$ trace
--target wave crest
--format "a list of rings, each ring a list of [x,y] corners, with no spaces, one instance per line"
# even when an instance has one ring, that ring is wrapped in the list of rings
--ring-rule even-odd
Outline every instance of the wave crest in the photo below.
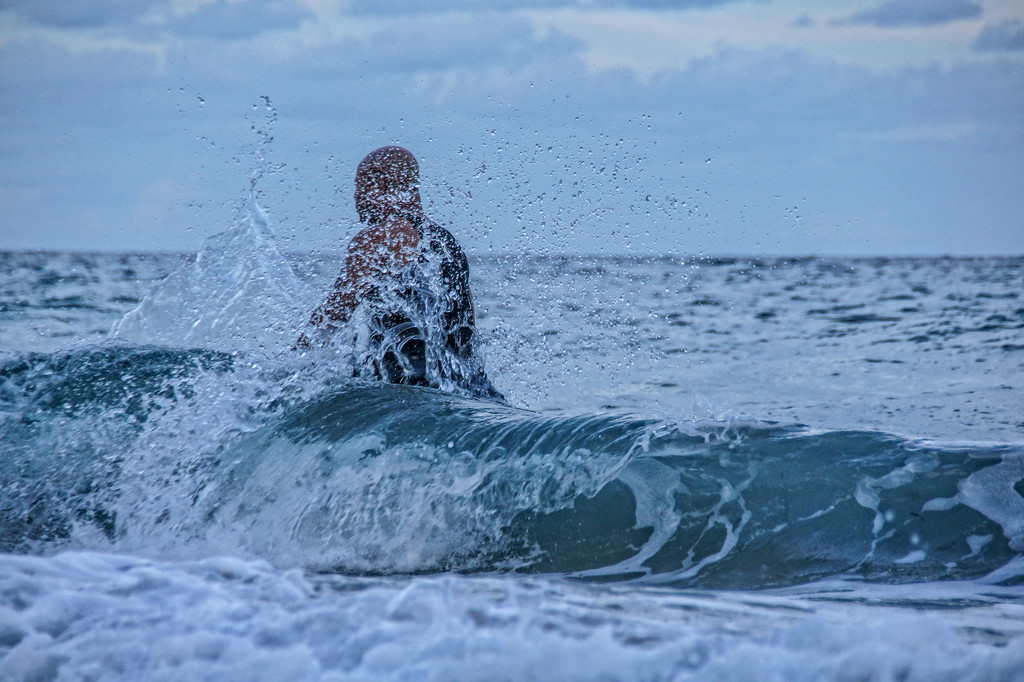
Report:
[[[55,551],[61,548],[110,548],[146,555],[191,557],[228,552],[321,570],[366,573],[503,570],[558,573],[585,578],[750,588],[793,584],[844,573],[885,582],[980,576],[1020,560],[1024,449],[1017,445],[965,446],[914,441],[871,431],[824,432],[759,422],[676,422],[618,414],[551,416],[433,390],[341,379],[299,359],[115,345],[17,357],[0,366],[0,422],[5,434],[0,461],[0,541],[5,551]]]

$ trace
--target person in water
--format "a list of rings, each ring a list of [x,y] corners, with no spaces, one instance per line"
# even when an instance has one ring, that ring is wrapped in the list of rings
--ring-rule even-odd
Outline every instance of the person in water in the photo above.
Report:
[[[411,315],[425,289],[411,282],[409,273],[417,268],[433,274],[430,289],[440,295],[440,335],[444,348],[456,358],[461,371],[452,371],[452,380],[477,394],[498,398],[502,397],[491,386],[473,352],[475,317],[467,257],[452,234],[425,217],[419,193],[419,166],[413,154],[399,146],[385,146],[370,152],[358,165],[355,178],[354,202],[363,228],[351,239],[341,272],[324,303],[314,310],[309,320],[310,329],[300,335],[294,347],[299,350],[326,345],[335,332],[346,324],[361,303],[367,303],[370,312],[371,344],[377,351],[369,353],[368,368],[371,375],[390,383],[431,386],[427,368],[427,333]]]

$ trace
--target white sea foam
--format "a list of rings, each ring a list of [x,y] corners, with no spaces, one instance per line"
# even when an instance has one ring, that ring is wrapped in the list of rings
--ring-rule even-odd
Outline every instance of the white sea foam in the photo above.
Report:
[[[180,563],[162,563],[110,555],[70,553],[49,558],[0,556],[0,679],[394,680],[634,680],[821,680],[825,679],[1010,680],[1024,668],[1024,609],[968,584],[952,584],[941,590],[951,609],[920,611],[914,588],[900,590],[902,605],[892,604],[886,590],[862,585],[856,599],[835,591],[804,588],[801,595],[666,592],[662,590],[590,586],[561,580],[447,576],[381,579],[306,576],[296,570],[279,572],[262,563],[226,558]],[[921,591],[923,603],[935,603],[934,589]]]
[[[997,465],[981,470],[964,480],[960,485],[960,500],[996,521],[1003,527],[1011,548],[1019,552],[1024,552],[1024,500],[1015,488],[1024,478],[1024,456],[1019,453],[1006,457]]]

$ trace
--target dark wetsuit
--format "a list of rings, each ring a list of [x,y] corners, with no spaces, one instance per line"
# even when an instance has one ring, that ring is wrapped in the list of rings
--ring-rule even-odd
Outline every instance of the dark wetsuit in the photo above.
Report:
[[[439,281],[430,288],[440,295],[440,309],[444,344],[450,353],[465,363],[470,375],[450,377],[457,383],[479,395],[500,399],[501,395],[494,389],[473,357],[473,337],[475,329],[475,315],[469,283],[468,259],[450,231],[421,217],[406,216],[419,233],[420,240],[418,264],[423,270],[435,273]],[[428,378],[425,335],[406,312],[422,306],[422,291],[399,278],[396,286],[391,286],[387,294],[381,290],[394,282],[372,287],[364,298],[380,312],[373,314],[371,343],[385,351],[372,361],[372,372],[375,377],[391,383],[425,386],[432,386]],[[397,297],[401,305],[386,302],[388,295]]]

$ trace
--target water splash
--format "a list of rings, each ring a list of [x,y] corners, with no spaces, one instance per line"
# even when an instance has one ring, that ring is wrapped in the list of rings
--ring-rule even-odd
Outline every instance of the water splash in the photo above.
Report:
[[[296,335],[299,322],[310,308],[313,296],[299,279],[277,247],[270,231],[266,214],[253,192],[246,202],[244,214],[234,226],[207,239],[194,260],[155,285],[138,306],[113,326],[112,334],[116,338],[141,344],[154,344],[178,347],[198,347],[229,351],[241,350],[277,352],[289,347]]]
[[[311,306],[314,295],[298,278],[278,247],[270,227],[268,215],[258,200],[258,183],[267,172],[277,170],[268,166],[267,157],[276,115],[268,97],[264,96],[265,119],[261,127],[251,124],[257,139],[248,195],[243,202],[233,226],[206,239],[194,260],[170,275],[154,287],[138,306],[113,326],[112,335],[120,340],[177,347],[198,347],[227,351],[246,350],[273,353],[290,347],[301,321]]]

